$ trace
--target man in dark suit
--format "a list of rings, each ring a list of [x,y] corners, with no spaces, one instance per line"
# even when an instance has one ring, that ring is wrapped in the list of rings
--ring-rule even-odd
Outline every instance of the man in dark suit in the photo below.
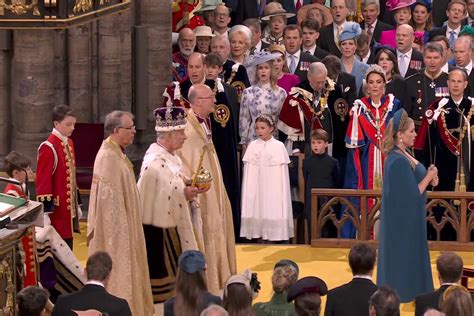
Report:
[[[320,36],[318,40],[318,46],[332,54],[338,56],[336,57],[341,57],[341,52],[338,46],[339,44],[339,40],[338,38],[343,29],[343,26],[349,13],[345,0],[331,0],[331,14],[333,18],[333,23],[323,27],[320,30]]]
[[[465,91],[466,96],[474,96],[474,75],[472,57],[472,48],[471,50],[472,42],[470,36],[462,36],[456,40],[454,47],[454,54],[456,66],[465,70],[468,76],[468,86]]]
[[[285,10],[286,12],[291,13],[295,13],[295,17],[288,18],[288,25],[291,24],[297,24],[297,19],[296,14],[300,8],[304,5],[310,4],[313,2],[310,0],[273,0],[273,2],[279,2]]]
[[[299,77],[301,82],[305,81],[307,78],[307,73],[309,69],[309,65],[314,62],[318,61],[319,59],[309,54],[305,53],[301,51],[302,39],[302,31],[300,27],[296,25],[287,25],[284,30],[283,37],[283,41],[286,51],[286,58],[289,70],[291,74],[295,74]]]
[[[254,18],[250,18],[245,20],[242,24],[246,26],[251,30],[252,34],[250,53],[250,55],[252,55],[263,50],[267,49],[269,46],[269,44],[262,41],[261,39],[262,35],[261,28],[261,23],[259,19]]]
[[[447,288],[451,285],[460,283],[463,267],[463,262],[460,256],[453,252],[442,252],[436,262],[440,287],[439,289],[433,292],[420,295],[415,298],[415,316],[421,316],[429,309],[435,309],[440,310],[440,299]]]
[[[423,54],[413,49],[414,38],[414,31],[412,27],[407,24],[403,24],[398,27],[396,33],[396,49],[398,64],[401,76],[405,78],[409,77],[417,73],[423,66]]]
[[[364,21],[360,23],[361,28],[367,31],[371,38],[370,41],[371,47],[375,42],[379,42],[381,32],[393,29],[394,28],[390,25],[378,20],[380,12],[380,2],[377,0],[363,0],[361,4],[362,12],[363,18],[364,16]]]
[[[357,41],[357,46],[356,53],[362,63],[367,64],[372,64],[376,63],[375,58],[374,49],[370,45],[371,38],[367,31],[363,30],[360,35]]]
[[[303,34],[302,51],[309,54],[321,59],[322,59],[330,54],[326,51],[317,46],[317,40],[320,35],[319,31],[320,27],[318,22],[316,20],[308,19],[301,22],[302,34]]]
[[[326,303],[325,312],[325,316],[348,316],[367,315],[369,308],[369,299],[373,293],[377,291],[377,287],[370,278],[372,278],[376,257],[376,252],[373,247],[366,243],[359,243],[352,247],[349,254],[349,263],[353,276],[352,281],[329,291]]]
[[[453,49],[455,40],[457,39],[463,25],[468,22],[464,18],[468,9],[464,0],[453,0],[449,2],[446,12],[445,13],[448,18],[447,25],[437,28],[432,29],[429,33],[429,38],[431,39],[438,35],[443,35],[447,37],[450,43],[450,48]]]
[[[93,310],[103,314],[121,316],[132,316],[128,302],[124,299],[119,298],[108,293],[105,288],[108,282],[112,268],[112,259],[106,252],[98,251],[89,257],[86,264],[85,273],[88,281],[81,290],[70,294],[61,295],[58,299],[53,310],[52,315],[69,316],[73,316],[77,315],[74,311],[86,311]]]

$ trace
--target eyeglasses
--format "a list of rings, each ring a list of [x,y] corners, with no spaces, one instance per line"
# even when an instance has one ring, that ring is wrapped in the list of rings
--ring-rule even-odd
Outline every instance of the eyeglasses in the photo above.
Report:
[[[130,127],[126,127],[120,126],[116,128],[130,130],[135,130],[136,128],[134,125]]]
[[[214,13],[214,16],[218,18],[221,17],[226,17],[230,16],[226,13]]]
[[[216,97],[214,96],[210,96],[206,97],[198,97],[198,99],[213,99]]]

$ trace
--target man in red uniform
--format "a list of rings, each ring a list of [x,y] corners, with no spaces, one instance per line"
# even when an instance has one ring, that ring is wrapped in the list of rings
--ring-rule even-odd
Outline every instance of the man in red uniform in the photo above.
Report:
[[[37,200],[43,203],[45,213],[49,213],[52,225],[72,250],[73,244],[73,219],[78,219],[77,185],[76,181],[74,148],[72,140],[69,138],[74,130],[76,119],[75,115],[70,107],[66,105],[58,105],[53,110],[53,120],[54,128],[47,140],[40,144],[38,151],[37,174],[36,184]]]

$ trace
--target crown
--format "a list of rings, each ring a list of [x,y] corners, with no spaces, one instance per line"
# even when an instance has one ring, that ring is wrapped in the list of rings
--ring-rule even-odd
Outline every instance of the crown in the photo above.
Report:
[[[158,132],[167,132],[184,129],[186,125],[187,121],[187,115],[184,108],[176,107],[163,107],[154,110],[154,114],[156,118],[156,123],[155,130]]]

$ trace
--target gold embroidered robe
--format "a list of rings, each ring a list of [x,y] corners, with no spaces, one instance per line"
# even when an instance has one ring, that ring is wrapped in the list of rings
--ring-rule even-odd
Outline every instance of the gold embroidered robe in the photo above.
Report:
[[[139,196],[131,163],[118,145],[108,137],[103,143],[96,157],[89,204],[87,237],[89,244],[89,256],[97,251],[106,251],[112,257],[113,265],[107,289],[109,293],[127,300],[134,316],[148,316],[153,315],[154,308],[147,264],[147,257],[141,215]]]

